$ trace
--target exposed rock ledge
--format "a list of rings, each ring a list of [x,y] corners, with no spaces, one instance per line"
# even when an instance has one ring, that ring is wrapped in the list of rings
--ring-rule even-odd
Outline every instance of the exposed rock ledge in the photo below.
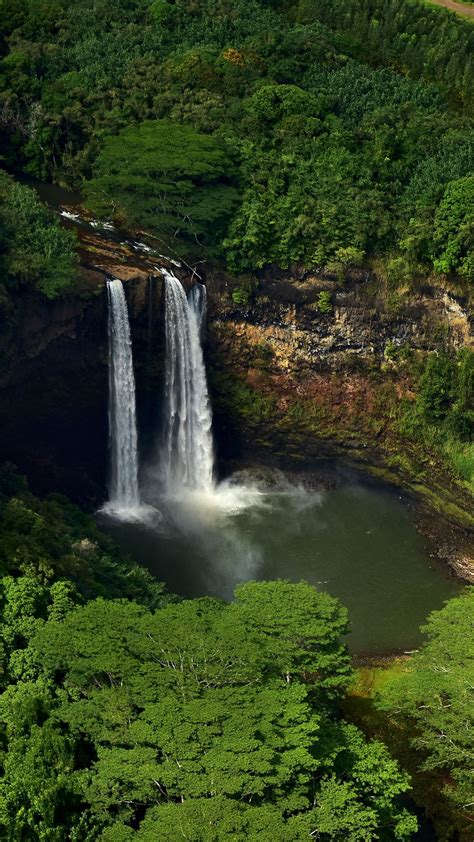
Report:
[[[309,462],[324,458],[339,458],[407,490],[428,509],[444,515],[435,530],[420,513],[420,522],[435,540],[437,551],[462,577],[474,581],[474,563],[472,556],[473,499],[466,485],[455,477],[437,453],[422,448],[399,432],[395,423],[400,400],[412,396],[412,382],[403,356],[406,351],[420,353],[447,346],[455,349],[473,343],[467,304],[439,288],[427,288],[404,298],[397,308],[387,306],[387,297],[379,295],[373,278],[355,278],[343,285],[323,276],[290,276],[283,273],[271,273],[261,279],[258,292],[248,306],[235,305],[232,293],[236,283],[222,275],[210,275],[209,362],[217,420],[227,438],[241,453],[270,450],[275,457]],[[331,293],[330,311],[321,313],[318,303],[321,290]]]
[[[208,271],[205,279],[209,293],[208,361],[218,439],[223,454],[240,458],[247,454],[299,462],[338,457],[413,493],[431,511],[443,512],[435,538],[440,554],[465,578],[474,577],[465,528],[472,525],[472,500],[466,487],[452,476],[436,454],[421,450],[398,434],[392,420],[397,401],[410,394],[410,380],[394,357],[406,347],[422,352],[448,344],[455,349],[473,342],[466,303],[440,288],[425,288],[398,303],[378,294],[374,278],[359,276],[342,285],[333,278],[301,272],[285,273],[275,270],[262,277],[256,296],[248,306],[237,306],[232,294],[239,282],[221,273]],[[180,273],[171,262],[139,252],[114,238],[83,230],[81,234],[82,285],[78,293],[52,303],[31,294],[12,299],[10,312],[0,334],[3,367],[0,371],[0,459],[10,458],[29,474],[36,491],[61,490],[84,504],[95,505],[104,498],[107,456],[107,347],[105,277],[110,274],[127,282],[143,435],[160,390],[163,335],[160,266],[168,266],[189,281],[189,273]],[[330,313],[319,311],[320,291],[331,293]]]

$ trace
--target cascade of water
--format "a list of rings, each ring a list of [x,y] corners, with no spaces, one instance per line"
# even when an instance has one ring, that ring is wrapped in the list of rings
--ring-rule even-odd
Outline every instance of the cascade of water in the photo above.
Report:
[[[154,303],[153,299],[154,291],[154,278],[151,274],[148,280],[148,359],[149,364],[151,360],[152,337],[153,333],[153,317]]]
[[[165,489],[173,494],[178,494],[184,490],[194,490],[209,491],[214,487],[213,470],[214,459],[212,433],[212,420],[201,341],[201,334],[205,316],[206,302],[206,290],[202,284],[196,284],[192,289],[188,300],[181,282],[172,274],[163,270],[165,281],[166,341],[166,378],[164,432],[161,466]]]
[[[109,508],[117,510],[133,509],[139,506],[137,437],[134,374],[130,331],[127,306],[123,285],[119,279],[107,280],[108,302],[109,364],[109,430],[111,453],[110,499]]]

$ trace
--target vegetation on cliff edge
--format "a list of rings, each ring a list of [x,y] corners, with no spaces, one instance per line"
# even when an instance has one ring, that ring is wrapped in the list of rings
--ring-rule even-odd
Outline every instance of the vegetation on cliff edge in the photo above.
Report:
[[[303,0],[290,4],[277,0],[175,0],[116,0],[79,0],[73,6],[65,0],[37,4],[26,0],[2,0],[0,35],[0,143],[9,165],[43,178],[86,188],[93,205],[129,228],[152,228],[152,233],[193,256],[220,258],[234,271],[249,271],[273,262],[285,267],[297,261],[309,266],[352,266],[379,258],[387,274],[402,283],[415,274],[452,273],[472,280],[472,111],[474,30],[470,22],[413,0],[336,0]],[[204,168],[196,172],[196,152]]]
[[[3,284],[7,290],[16,289],[26,286],[33,287],[48,298],[52,299],[72,288],[77,272],[76,236],[62,228],[58,218],[39,201],[34,190],[17,183],[11,177],[0,171],[0,289]]]

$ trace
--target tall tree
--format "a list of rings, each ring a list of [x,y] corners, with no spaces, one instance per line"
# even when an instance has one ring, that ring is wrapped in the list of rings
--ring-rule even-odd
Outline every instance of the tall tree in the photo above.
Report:
[[[334,699],[349,679],[348,654],[339,637],[346,627],[346,613],[335,599],[305,584],[248,583],[240,588],[234,605],[206,598],[169,605],[153,613],[131,602],[97,600],[41,625],[17,665],[18,683],[7,690],[0,703],[7,739],[0,818],[7,833],[30,832],[34,814],[45,838],[57,839],[59,821],[65,821],[62,803],[70,806],[66,827],[73,837],[81,840],[79,810],[71,807],[75,798],[94,833],[84,838],[177,840],[192,827],[192,839],[208,842],[228,837],[302,840],[318,833],[321,839],[376,840],[409,839],[417,823],[398,800],[410,785],[381,743],[367,743],[357,729],[342,722]],[[46,759],[48,780],[58,780],[59,789],[50,784],[47,810],[31,771],[31,751],[24,751],[34,736],[34,756]]]
[[[232,165],[223,143],[190,127],[163,121],[149,121],[123,130],[117,136],[106,138],[94,168],[94,177],[86,186],[86,195],[90,206],[98,212],[112,215],[132,227],[139,228],[156,233],[163,239],[193,250],[205,245],[209,248],[219,242],[236,200],[236,188],[231,185]]]
[[[409,662],[405,671],[386,685],[381,692],[378,705],[397,721],[403,718],[412,734],[412,744],[419,753],[419,767],[422,771],[438,773],[442,793],[453,805],[457,829],[465,840],[471,839],[474,819],[473,799],[474,783],[474,754],[472,737],[474,730],[474,588],[469,588],[463,595],[448,602],[442,610],[432,614],[423,630],[427,636],[427,640],[421,649]]]

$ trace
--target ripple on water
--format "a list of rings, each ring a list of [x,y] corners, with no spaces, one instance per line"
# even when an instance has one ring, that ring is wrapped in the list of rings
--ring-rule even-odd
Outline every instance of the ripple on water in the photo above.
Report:
[[[264,482],[247,473],[235,475],[208,492],[187,492],[178,496],[164,496],[132,512],[100,514],[102,524],[125,550],[167,584],[170,590],[188,598],[208,594],[230,599],[237,583],[251,579],[267,580],[282,578],[298,581],[303,579],[341,599],[348,609],[351,623],[350,646],[357,653],[384,652],[415,648],[420,640],[419,628],[430,611],[440,607],[445,600],[459,591],[460,585],[429,553],[424,540],[416,531],[409,508],[392,491],[353,482],[322,492],[289,481],[283,473],[275,474]]]

